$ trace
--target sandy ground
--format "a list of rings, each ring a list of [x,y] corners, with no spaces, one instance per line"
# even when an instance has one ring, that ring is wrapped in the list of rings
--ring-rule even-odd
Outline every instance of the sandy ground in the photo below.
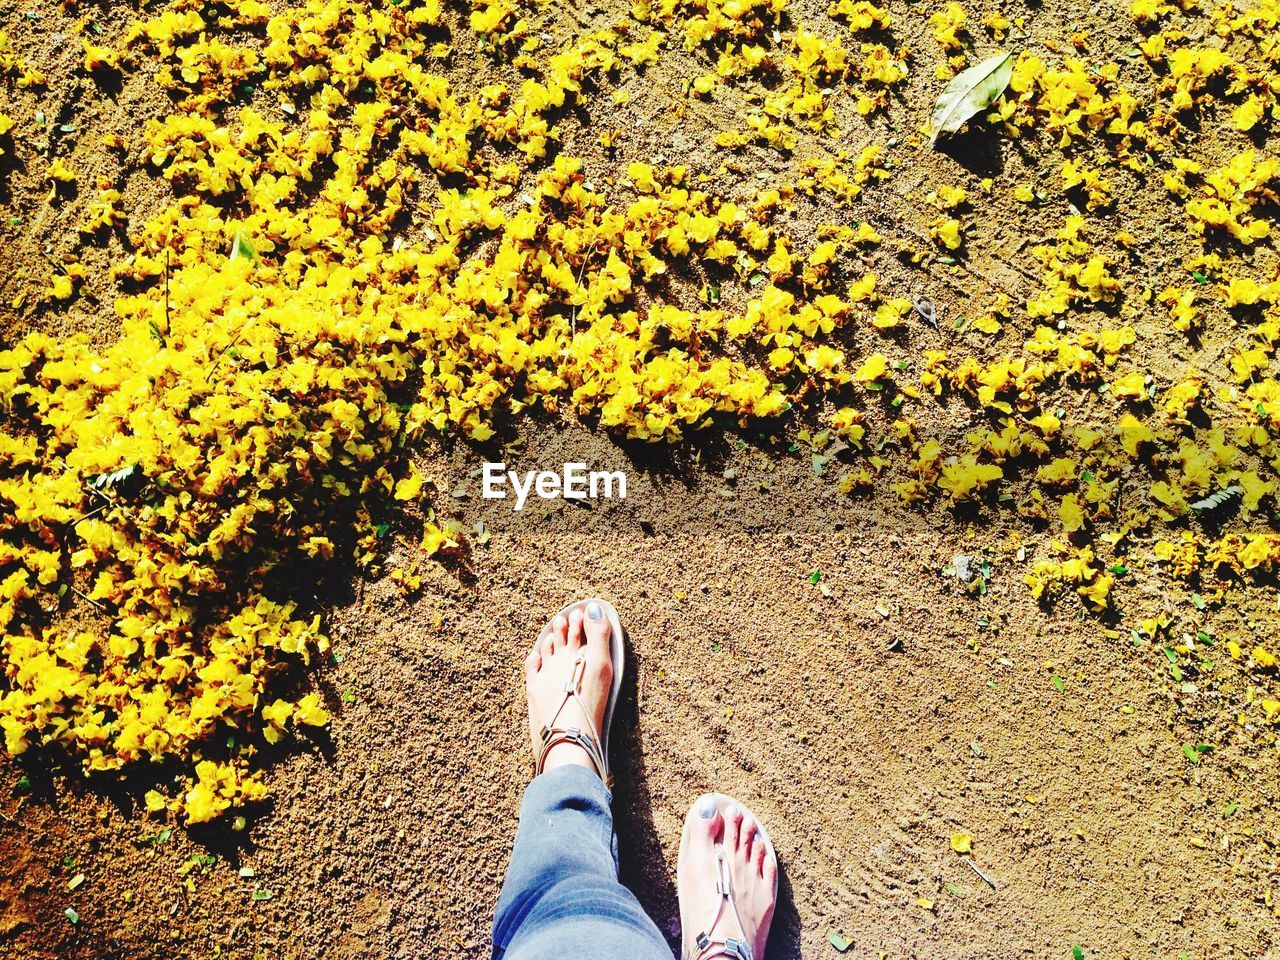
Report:
[[[547,616],[568,600],[597,591],[619,606],[629,635],[628,683],[615,739],[619,780],[614,805],[625,879],[674,944],[678,937],[673,863],[683,816],[694,796],[712,788],[743,798],[768,823],[784,868],[783,897],[769,955],[777,960],[834,954],[826,935],[841,930],[859,957],[1061,957],[1080,944],[1090,957],[1265,957],[1276,941],[1249,876],[1268,856],[1241,834],[1275,835],[1274,778],[1232,750],[1211,769],[1186,766],[1161,687],[1099,624],[1041,612],[1028,600],[1002,531],[871,512],[823,498],[815,480],[747,448],[728,457],[739,470],[735,483],[652,473],[601,438],[576,431],[531,441],[527,463],[545,463],[571,448],[595,464],[628,470],[629,499],[588,509],[556,502],[516,514],[499,501],[459,500],[461,516],[489,524],[493,540],[454,568],[434,568],[421,601],[373,583],[332,614],[341,664],[319,675],[334,717],[330,741],[280,756],[269,767],[276,808],[239,846],[223,833],[138,842],[156,829],[102,798],[62,783],[54,796],[6,802],[2,834],[10,889],[4,946],[11,956],[165,956],[359,957],[486,956],[491,912],[513,837],[520,791],[531,773],[521,695],[521,656]],[[977,599],[941,573],[952,553],[987,549],[994,560],[990,593]],[[985,882],[949,848],[954,831],[970,832]],[[437,465],[465,484],[470,461]],[[181,877],[178,872],[205,851],[216,858]],[[59,914],[73,902],[83,921],[74,929]],[[64,892],[68,876],[87,875],[73,895]],[[809,581],[818,568],[831,597]]]
[[[275,802],[245,831],[163,829],[136,808],[154,770],[121,787],[56,771],[17,791],[29,769],[0,761],[0,958],[481,958],[531,764],[522,704],[521,659],[546,618],[570,599],[598,593],[619,607],[629,636],[628,683],[614,738],[619,781],[614,804],[624,878],[674,944],[678,942],[674,862],[683,816],[694,796],[711,788],[738,796],[766,821],[783,865],[782,895],[769,960],[836,957],[827,934],[840,932],[856,958],[1069,958],[1077,945],[1086,957],[1229,960],[1278,956],[1280,938],[1273,902],[1280,831],[1274,754],[1224,728],[1211,693],[1199,707],[1177,706],[1170,683],[1115,619],[1084,618],[1077,603],[1038,607],[1021,580],[1040,539],[1020,558],[1011,516],[909,512],[837,493],[831,476],[815,477],[805,456],[746,434],[676,450],[635,450],[581,425],[526,421],[515,426],[528,442],[510,465],[531,470],[573,459],[628,472],[628,499],[586,507],[536,502],[518,515],[505,503],[481,501],[475,472],[492,449],[427,450],[421,457],[447,502],[467,530],[484,521],[492,539],[446,565],[420,563],[424,589],[406,598],[387,580],[365,581],[343,568],[286,574],[284,591],[324,612],[341,661],[313,673],[334,718],[328,733],[263,757]],[[619,156],[600,157],[596,117],[565,129],[565,150],[615,168],[656,154],[709,171],[720,161],[687,132],[722,127],[733,100],[668,109],[691,65],[673,52],[674,69],[626,80],[636,99],[610,121],[629,131]],[[999,192],[971,235],[972,259],[923,279],[886,247],[874,263],[892,290],[927,289],[947,319],[996,290],[1024,296],[1033,285],[1027,242],[1002,228],[1020,208]],[[14,168],[0,201],[31,219],[1,226],[0,303],[44,285],[52,261],[74,247],[81,200],[45,209],[37,165]],[[991,157],[971,141],[964,156],[926,155],[865,203],[868,220],[895,237],[920,238],[936,212],[921,196],[934,181],[972,183],[988,175],[1044,176],[1025,143]],[[27,44],[54,79],[43,102],[22,93],[21,109],[79,123],[83,132],[126,128],[163,103],[144,83],[101,97],[70,77],[80,54],[45,30]],[[113,338],[109,290],[97,282],[124,247],[121,238],[80,252],[101,298],[79,297],[65,312],[28,308],[2,313],[0,341],[32,328]],[[1059,35],[1084,22],[1102,59],[1132,42],[1113,28],[1117,9],[1061,12],[1020,6],[1031,35]],[[1222,352],[1230,332],[1190,345],[1166,329],[1143,340],[1161,376]],[[168,189],[133,158],[95,170],[117,178],[133,201],[128,230],[137,230]],[[1125,622],[1163,610],[1169,585],[1156,568],[1135,571]],[[1229,625],[1275,623],[1274,597],[1262,589],[1207,617]],[[940,56],[908,4],[895,41],[916,48],[918,76],[927,77]],[[978,597],[944,571],[957,553],[990,560],[989,591]],[[1115,220],[1155,229],[1151,189],[1120,189]],[[739,194],[755,191],[754,169],[784,175],[788,161],[754,147],[737,160]],[[1135,281],[1154,278],[1182,253],[1157,246],[1131,258]],[[1182,748],[1216,723],[1214,763],[1190,766]],[[897,105],[881,128],[915,129],[922,108]],[[969,424],[963,407],[929,414],[955,437]],[[972,834],[976,872],[950,845],[952,833]],[[116,32],[134,11],[102,4],[96,14]],[[17,24],[37,5],[0,1],[5,22]],[[577,11],[552,4],[539,26],[578,20]],[[1001,344],[970,337],[973,353],[998,356]],[[415,547],[404,541],[392,557],[410,565]]]

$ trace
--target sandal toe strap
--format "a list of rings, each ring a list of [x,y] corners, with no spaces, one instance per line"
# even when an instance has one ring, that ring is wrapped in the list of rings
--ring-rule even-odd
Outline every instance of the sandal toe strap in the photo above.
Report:
[[[560,744],[569,743],[581,748],[588,756],[597,773],[608,788],[612,789],[613,781],[600,733],[590,719],[590,712],[581,696],[586,664],[586,653],[581,651],[575,659],[570,674],[563,687],[564,695],[558,708],[540,732],[541,743],[536,763],[535,776],[543,772],[546,758],[552,748]],[[561,726],[555,724],[570,701],[575,701],[587,719],[588,728]]]
[[[707,927],[707,931],[715,929],[723,916],[732,917],[740,937],[711,937],[708,932],[700,933],[694,941],[698,951],[691,960],[754,960],[752,949],[746,938],[745,930],[738,912],[732,885],[727,855],[722,845],[716,844],[716,888],[720,898],[715,912]]]

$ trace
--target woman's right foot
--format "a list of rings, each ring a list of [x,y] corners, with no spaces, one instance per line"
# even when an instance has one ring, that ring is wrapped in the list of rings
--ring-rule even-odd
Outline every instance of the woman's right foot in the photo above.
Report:
[[[769,929],[775,907],[778,864],[757,824],[742,807],[722,796],[706,794],[696,802],[686,818],[678,865],[678,885],[682,932],[682,958],[696,960],[705,954],[709,957],[725,956],[709,943],[706,950],[699,947],[700,934],[717,944],[729,939],[746,941],[754,960],[763,960]],[[735,919],[734,908],[718,891],[719,852],[722,848],[728,870],[732,897],[742,928]]]

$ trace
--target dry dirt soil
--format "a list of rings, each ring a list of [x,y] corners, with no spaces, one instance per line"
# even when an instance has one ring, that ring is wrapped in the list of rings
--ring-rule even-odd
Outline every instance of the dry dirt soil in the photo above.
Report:
[[[31,770],[0,762],[0,958],[481,958],[531,764],[523,713],[521,659],[546,618],[570,599],[598,593],[618,606],[628,634],[627,686],[615,742],[619,778],[614,805],[625,879],[674,945],[678,943],[674,864],[682,818],[694,796],[711,789],[737,795],[767,822],[783,866],[782,901],[770,946],[770,960],[835,957],[832,930],[852,943],[846,956],[942,959],[1095,957],[1218,960],[1280,957],[1278,922],[1257,878],[1275,873],[1279,827],[1275,758],[1222,745],[1214,765],[1188,765],[1167,678],[1076,605],[1038,607],[1023,584],[1015,531],[989,516],[910,512],[841,496],[785,443],[750,434],[667,450],[633,447],[573,421],[524,420],[514,427],[527,441],[510,465],[523,470],[574,460],[628,472],[627,499],[582,507],[539,500],[517,515],[508,503],[481,500],[475,471],[492,452],[463,446],[423,452],[423,465],[454,498],[450,508],[468,530],[483,520],[492,537],[453,562],[424,566],[424,590],[413,596],[341,569],[292,572],[291,592],[324,610],[339,661],[313,674],[334,717],[327,733],[265,758],[273,802],[246,831],[159,829],[138,811],[139,786],[99,782],[57,767],[20,792],[13,785]],[[155,89],[134,83],[105,98],[73,77],[79,51],[60,33],[73,14],[54,5],[0,2],[0,17],[16,43],[51,76],[43,98],[16,93],[12,111],[43,110],[89,134],[129,126],[163,106]],[[28,221],[2,227],[0,300],[45,283],[48,262],[74,246],[75,211],[49,212],[36,171],[13,170],[0,203]],[[882,202],[881,221],[923,222],[920,184],[982,175],[940,154],[897,180]],[[32,327],[112,338],[110,305],[80,298],[68,312],[4,312],[0,340]],[[1066,30],[1078,15],[1107,46],[1117,10],[1049,11],[1016,5],[1038,30]],[[142,164],[121,167],[134,229],[169,190]],[[631,152],[712,164],[680,150],[680,119],[657,116]],[[1010,250],[970,264],[992,286],[1024,285],[1028,262]],[[938,58],[913,3],[893,5],[926,76]],[[990,561],[988,592],[977,596],[944,571],[958,554]],[[1150,571],[1128,614],[1158,613],[1166,584]],[[134,7],[93,4],[82,9],[118,34]],[[965,297],[963,282],[947,278],[933,293],[945,311]],[[973,836],[971,859],[951,850],[955,832]],[[79,253],[97,271],[119,248]],[[1275,618],[1272,600],[1230,617]]]
[[[615,813],[625,878],[674,944],[678,941],[674,861],[683,815],[695,795],[714,788],[742,798],[768,823],[785,870],[771,957],[834,956],[826,936],[837,929],[866,957],[1063,957],[1080,944],[1091,957],[1267,957],[1276,936],[1246,881],[1219,863],[1229,830],[1274,831],[1275,770],[1237,765],[1186,766],[1159,683],[1094,623],[1039,610],[1016,577],[1004,530],[837,508],[808,470],[749,448],[723,455],[736,480],[655,468],[601,437],[528,424],[527,464],[549,463],[573,450],[594,464],[628,471],[628,499],[587,508],[539,501],[517,516],[506,503],[481,500],[466,457],[437,467],[473,494],[460,512],[491,527],[492,540],[456,566],[432,568],[425,601],[406,600],[384,583],[357,585],[331,611],[338,664],[320,676],[335,715],[327,741],[280,757],[268,768],[275,808],[243,839],[177,832],[156,844],[155,829],[110,796],[61,780],[4,810],[4,947],[10,956],[157,956],[367,957],[486,956],[489,922],[531,765],[522,712],[521,657],[547,616],[569,599],[598,592],[619,606],[629,638],[625,705],[619,720]],[[942,573],[955,552],[994,558],[989,594],[975,598]],[[982,878],[949,847],[956,831],[971,833]],[[72,928],[61,911],[73,902],[82,922]],[[72,895],[64,887],[79,872],[88,878]],[[179,875],[201,853],[212,861]],[[820,569],[829,597],[809,580]]]

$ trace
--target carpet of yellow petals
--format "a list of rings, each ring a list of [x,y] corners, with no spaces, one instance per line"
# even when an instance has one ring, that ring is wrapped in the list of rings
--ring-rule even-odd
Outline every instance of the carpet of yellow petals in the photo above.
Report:
[[[1044,544],[1025,581],[1044,602],[1073,594],[1090,614],[1108,617],[1130,565],[1164,563],[1200,608],[1273,583],[1280,561],[1276,475],[1280,470],[1280,290],[1271,232],[1280,168],[1267,143],[1280,118],[1280,3],[1132,3],[1133,59],[1147,76],[1140,88],[1121,80],[1120,65],[1091,58],[1083,37],[1018,52],[1009,89],[974,126],[1050,158],[1059,183],[938,186],[926,250],[899,248],[847,211],[902,170],[901,130],[846,150],[836,103],[872,118],[908,89],[913,57],[893,44],[890,10],[867,0],[837,0],[821,25],[794,17],[785,0],[638,0],[618,26],[558,36],[532,31],[518,2],[485,0],[447,9],[435,0],[315,0],[282,8],[255,0],[177,0],[141,17],[110,47],[83,33],[84,74],[103,84],[143,70],[171,97],[172,110],[96,148],[138,151],[173,192],[114,268],[120,337],[103,348],[83,337],[33,333],[0,349],[0,629],[6,685],[0,717],[9,754],[60,745],[92,771],[175,757],[188,766],[187,786],[146,804],[205,822],[264,795],[252,758],[291,729],[328,720],[316,693],[289,700],[268,693],[273,676],[327,653],[323,625],[268,589],[273,571],[337,554],[372,561],[390,502],[419,502],[428,491],[406,454],[441,434],[484,443],[523,409],[572,410],[622,437],[691,444],[704,429],[801,429],[816,454],[845,465],[840,490],[940,510],[1009,512]],[[908,332],[922,328],[910,291],[886,287],[875,258],[955,264],[996,190],[1036,212],[1054,191],[1073,208],[1030,252],[1040,271],[1029,297],[976,304],[969,324],[1000,348],[976,356],[964,346],[908,351]],[[701,64],[684,89],[692,102],[742,95],[741,124],[708,133],[707,148],[724,154],[724,179],[632,158],[602,177],[561,146],[561,125],[578,105],[626,102],[616,78],[653,68],[675,50]],[[1134,283],[1109,246],[1136,247],[1125,221],[1104,220],[1130,176],[1163,184],[1168,230],[1195,249],[1163,284]],[[1221,646],[1215,675],[1248,688],[1237,722],[1264,730],[1280,718],[1275,633]],[[80,232],[90,245],[127,220],[128,197],[59,156],[46,162],[51,203],[71,188],[93,197]],[[1188,340],[1231,328],[1215,366],[1156,377],[1140,329],[1151,317]],[[974,60],[975,35],[1004,44],[1015,25],[1000,15],[972,24],[960,3],[934,11],[928,30],[947,55],[936,80]],[[736,152],[763,147],[787,156],[807,136],[832,147],[799,157],[793,181],[729,200]],[[1214,639],[1167,614],[1132,629],[1183,674],[1197,671]],[[477,35],[493,73],[461,87],[446,69],[456,34]],[[86,269],[68,262],[35,295],[54,311],[85,294]],[[4,84],[37,88],[45,77],[0,38]],[[422,549],[430,555],[455,545],[462,533],[425,507]],[[1200,129],[1221,121],[1251,140],[1224,158],[1204,148]],[[800,198],[816,198],[832,215],[809,239],[786,216]],[[968,430],[934,429],[933,408],[962,413]],[[30,134],[0,111],[0,150]],[[68,626],[70,606],[101,616],[95,629]]]

